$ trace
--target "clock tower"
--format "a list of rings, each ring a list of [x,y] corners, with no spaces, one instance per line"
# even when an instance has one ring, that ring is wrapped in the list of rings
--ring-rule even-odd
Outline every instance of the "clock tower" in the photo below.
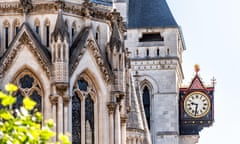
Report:
[[[212,125],[214,121],[214,89],[215,81],[213,78],[213,82],[211,86],[205,86],[202,81],[198,74],[199,70],[200,70],[198,65],[195,65],[195,69],[196,73],[190,85],[190,86],[184,88],[180,88],[180,93],[179,91],[180,97],[179,103],[180,109],[179,115],[180,121],[180,134],[183,135],[198,135],[201,130],[205,127],[208,127]]]

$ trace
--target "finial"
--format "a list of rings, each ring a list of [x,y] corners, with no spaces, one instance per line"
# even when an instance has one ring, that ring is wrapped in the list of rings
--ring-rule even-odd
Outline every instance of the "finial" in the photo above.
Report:
[[[198,64],[195,64],[194,66],[196,74],[198,74],[198,73],[200,70],[200,68]]]

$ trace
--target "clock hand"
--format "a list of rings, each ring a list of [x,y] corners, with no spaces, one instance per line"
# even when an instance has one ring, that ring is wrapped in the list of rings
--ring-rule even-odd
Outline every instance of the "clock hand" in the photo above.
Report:
[[[197,114],[198,104],[195,104],[196,108],[195,106],[195,117]]]
[[[190,104],[195,105],[199,105],[193,102]]]

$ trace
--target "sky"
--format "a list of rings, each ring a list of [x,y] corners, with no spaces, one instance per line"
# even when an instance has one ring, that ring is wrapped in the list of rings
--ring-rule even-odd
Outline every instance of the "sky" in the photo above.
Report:
[[[198,144],[240,144],[240,88],[240,31],[240,0],[167,0],[170,8],[177,22],[182,27],[183,35],[185,40],[186,48],[183,55],[183,69],[185,78],[184,83],[189,85],[194,75],[194,64],[200,64],[200,76],[206,85],[211,83],[211,79],[215,77],[217,81],[215,88],[215,121],[212,127],[203,129],[200,133],[200,138]]]

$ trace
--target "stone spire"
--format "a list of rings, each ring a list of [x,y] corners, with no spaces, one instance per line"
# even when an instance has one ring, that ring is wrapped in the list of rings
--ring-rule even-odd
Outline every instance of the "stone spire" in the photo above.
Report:
[[[121,36],[119,30],[117,19],[117,15],[120,14],[116,12],[116,9],[113,9],[115,10],[111,13],[113,13],[112,28],[112,33],[110,39],[110,46],[112,50],[115,46],[117,49],[118,52],[121,47],[122,47],[122,43]]]
[[[57,41],[58,37],[60,37],[62,41],[63,41],[65,37],[68,42],[69,40],[69,35],[68,30],[65,24],[62,14],[62,10],[60,8],[59,10],[56,23],[54,30],[51,35],[52,39],[52,40]]]

